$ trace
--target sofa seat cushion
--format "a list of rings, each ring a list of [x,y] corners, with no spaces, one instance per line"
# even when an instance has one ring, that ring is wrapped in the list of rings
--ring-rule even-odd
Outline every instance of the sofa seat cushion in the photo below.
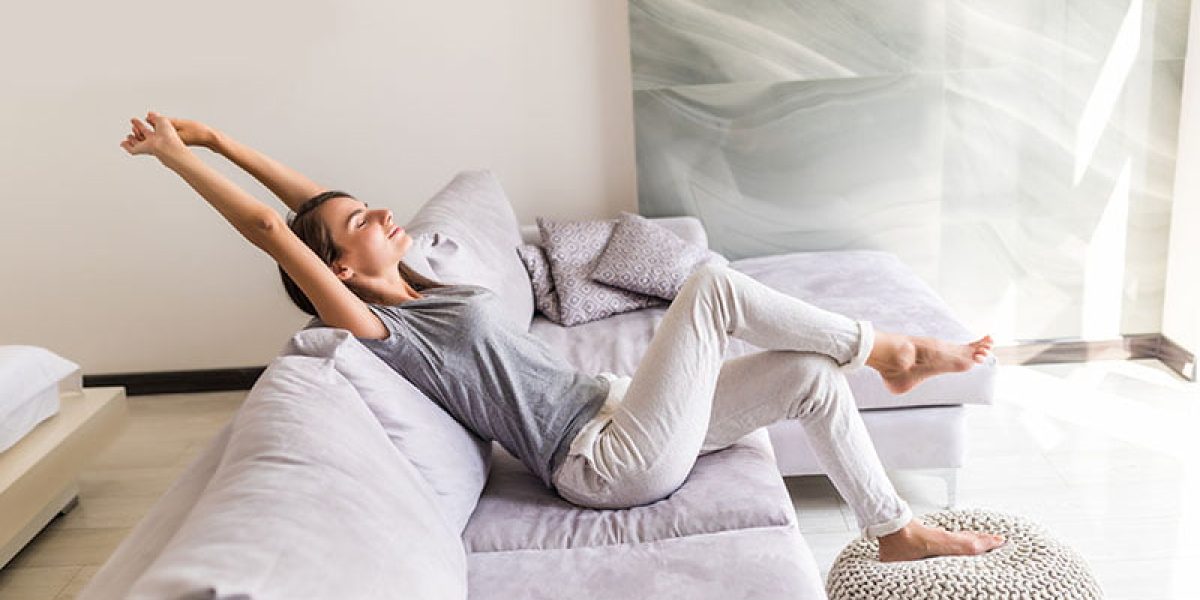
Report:
[[[555,550],[472,553],[468,557],[469,599],[474,600],[557,600],[565,598],[585,598],[591,600],[628,600],[646,598],[685,598],[689,600],[771,599],[788,600],[826,600],[821,573],[799,531],[794,527],[767,527],[723,532],[628,545]]]
[[[600,510],[581,508],[566,501],[544,486],[515,459],[497,447],[488,483],[463,534],[464,545],[468,552],[564,549],[643,543],[682,537],[758,527],[789,526],[795,522],[794,510],[775,464],[775,459],[765,430],[759,429],[726,449],[699,457],[692,472],[680,489],[665,499],[647,505],[619,510]]]
[[[648,346],[654,332],[666,311],[666,307],[652,307],[615,315],[599,320],[568,327],[559,325],[540,315],[534,317],[529,330],[532,334],[548,344],[558,355],[563,357],[575,368],[586,373],[595,374],[607,371],[619,375],[632,375],[636,369],[638,362]]]
[[[730,266],[778,290],[853,319],[870,320],[876,329],[922,336],[931,336],[963,342],[979,337],[966,330],[936,293],[897,257],[884,251],[843,251],[794,253],[732,261]],[[590,373],[611,372],[620,375],[632,375],[668,307],[658,307],[630,312],[570,328],[562,327],[538,316],[533,320],[531,331],[581,371]],[[998,366],[993,356],[966,372],[935,376],[905,394],[895,395],[887,391],[877,370],[865,368],[845,373],[860,409],[869,409],[991,403]],[[759,349],[734,338],[725,356],[731,358]]]

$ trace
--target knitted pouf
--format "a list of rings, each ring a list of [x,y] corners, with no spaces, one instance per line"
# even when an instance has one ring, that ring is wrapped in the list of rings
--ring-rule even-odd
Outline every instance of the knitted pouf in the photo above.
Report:
[[[941,557],[913,561],[881,563],[878,559],[878,541],[861,538],[853,541],[840,553],[828,575],[826,589],[830,600],[889,599],[1089,599],[1102,599],[1102,593],[1086,563],[1074,550],[1048,536],[1040,526],[1020,517],[982,510],[948,510],[921,516],[924,523],[951,531],[976,531],[1002,535],[1007,540],[1002,546],[982,555]]]

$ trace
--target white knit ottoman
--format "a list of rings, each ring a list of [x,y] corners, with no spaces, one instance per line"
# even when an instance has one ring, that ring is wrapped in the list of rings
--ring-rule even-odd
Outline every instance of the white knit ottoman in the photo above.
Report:
[[[926,523],[952,531],[977,531],[1002,535],[1007,539],[1004,545],[983,555],[966,557],[942,557],[913,561],[885,563],[878,562],[878,541],[860,538],[851,543],[840,553],[828,575],[826,589],[830,600],[889,599],[1085,599],[1089,600],[1102,598],[1102,592],[1088,566],[1074,550],[1048,536],[1040,526],[1020,517],[982,510],[948,510],[919,517]]]

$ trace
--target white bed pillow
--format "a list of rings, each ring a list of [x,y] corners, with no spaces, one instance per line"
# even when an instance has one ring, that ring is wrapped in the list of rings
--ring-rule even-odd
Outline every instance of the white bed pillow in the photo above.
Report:
[[[63,381],[62,391],[80,390],[80,366],[44,348],[25,345],[0,345],[0,415],[9,402],[22,402],[44,392],[48,388],[57,386]]]
[[[58,413],[60,408],[60,392],[81,390],[81,371],[79,365],[43,348],[24,345],[2,345],[0,349],[0,453],[13,446],[42,422]]]

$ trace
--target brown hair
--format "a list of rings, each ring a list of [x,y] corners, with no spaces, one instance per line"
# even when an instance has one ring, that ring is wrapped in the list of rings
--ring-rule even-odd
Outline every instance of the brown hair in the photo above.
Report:
[[[326,201],[339,197],[355,198],[349,194],[335,189],[321,193],[305,202],[288,221],[289,227],[326,265],[330,265],[341,256],[341,250],[334,244],[332,233],[323,221],[315,216],[315,209]],[[309,315],[319,316],[311,301],[281,266],[277,265],[285,291],[296,306]],[[440,287],[446,285],[421,275],[402,261],[398,265],[400,275],[417,291]],[[343,282],[354,294],[359,295],[351,286]]]

